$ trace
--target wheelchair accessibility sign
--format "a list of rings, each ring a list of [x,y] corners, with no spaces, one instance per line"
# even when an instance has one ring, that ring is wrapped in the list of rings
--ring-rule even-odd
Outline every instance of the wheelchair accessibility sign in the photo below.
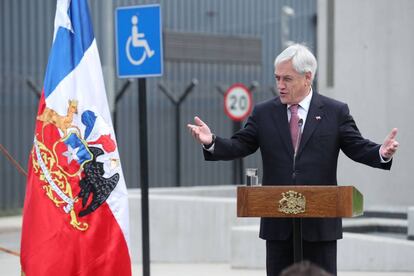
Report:
[[[123,78],[137,78],[162,75],[163,67],[161,19],[160,5],[145,5],[141,6],[134,6],[117,8],[116,13],[116,31],[117,53],[117,61],[118,77]]]

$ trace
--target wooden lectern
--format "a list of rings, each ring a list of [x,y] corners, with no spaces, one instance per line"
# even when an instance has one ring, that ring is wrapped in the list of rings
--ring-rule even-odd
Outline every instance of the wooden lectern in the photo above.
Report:
[[[302,241],[301,218],[322,218],[345,217],[355,217],[363,214],[363,196],[357,189],[351,186],[239,186],[237,189],[237,217],[263,217],[286,218],[293,218],[293,231],[294,261],[298,262],[302,261]]]

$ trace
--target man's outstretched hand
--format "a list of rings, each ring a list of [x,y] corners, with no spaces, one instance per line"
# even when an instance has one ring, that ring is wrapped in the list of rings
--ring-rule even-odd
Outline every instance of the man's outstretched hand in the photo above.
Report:
[[[385,159],[391,159],[395,152],[396,152],[399,145],[395,138],[397,134],[397,128],[393,128],[389,135],[386,137],[383,143],[380,148],[380,152],[381,156]]]
[[[198,116],[194,117],[194,125],[192,124],[188,124],[187,126],[193,137],[201,144],[207,145],[211,143],[212,141],[212,133],[209,128],[208,125],[203,122]]]

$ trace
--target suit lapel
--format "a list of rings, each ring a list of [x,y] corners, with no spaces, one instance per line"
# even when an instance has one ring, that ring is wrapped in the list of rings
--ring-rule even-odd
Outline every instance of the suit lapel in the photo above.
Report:
[[[272,119],[275,125],[277,126],[279,135],[281,136],[281,140],[285,143],[285,148],[288,149],[289,153],[293,155],[294,150],[292,144],[290,135],[290,131],[288,121],[286,105],[280,102],[280,98],[276,98],[275,103],[276,112],[272,113],[271,112]]]
[[[301,155],[300,154],[306,145],[312,135],[316,129],[319,125],[321,120],[321,117],[322,119],[324,114],[323,111],[323,103],[321,102],[320,95],[315,91],[314,90],[309,110],[307,116],[303,133],[301,139],[299,148],[298,153],[297,155]]]

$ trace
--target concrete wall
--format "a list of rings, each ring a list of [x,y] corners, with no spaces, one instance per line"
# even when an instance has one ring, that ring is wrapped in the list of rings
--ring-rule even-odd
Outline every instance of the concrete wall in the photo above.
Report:
[[[231,254],[231,227],[235,225],[258,224],[259,220],[255,218],[245,218],[241,219],[236,217],[236,209],[235,186],[220,187],[194,187],[172,188],[158,188],[150,189],[149,201],[150,221],[150,248],[151,262],[229,262]],[[141,201],[140,190],[129,190],[130,222],[131,235],[130,240],[132,259],[134,263],[142,262],[141,211]]]
[[[366,206],[380,206],[384,205],[407,206],[412,202],[412,195],[414,191],[414,183],[412,175],[414,150],[412,143],[414,139],[414,125],[410,115],[414,99],[412,79],[413,75],[414,53],[413,49],[414,43],[413,27],[414,23],[414,1],[408,0],[365,0],[331,1],[334,5],[333,22],[334,31],[333,56],[334,67],[333,74],[334,85],[329,88],[327,78],[328,74],[327,67],[330,58],[328,54],[328,15],[327,10],[328,2],[324,0],[318,0],[318,31],[319,89],[322,94],[347,102],[361,132],[364,136],[376,142],[381,143],[394,126],[400,130],[397,137],[400,144],[399,152],[395,156],[391,172],[373,169],[356,163],[342,155],[340,159],[338,171],[338,180],[340,184],[357,186],[365,196]]]
[[[265,268],[265,242],[259,238],[259,218],[236,218],[236,186],[206,187],[155,188],[150,189],[149,199],[150,221],[150,253],[152,262],[191,263],[203,262],[230,263],[233,268]],[[344,233],[344,238],[338,242],[338,269],[343,270],[382,271],[414,271],[414,264],[411,260],[414,255],[414,242],[402,239],[364,234]],[[140,190],[129,190],[130,206],[131,244],[132,262],[137,263],[142,262],[141,241],[141,209]],[[407,227],[406,221],[394,220],[368,219],[344,220],[344,226],[396,225],[402,224]]]
[[[337,260],[338,270],[343,271],[414,271],[414,264],[411,260],[414,253],[414,243],[411,241],[395,239],[396,238],[381,237],[363,234],[349,233],[344,233],[344,238],[338,241],[338,253]],[[237,268],[265,268],[265,242],[256,238],[259,230],[259,225],[253,225],[251,226],[238,226],[232,228],[231,258],[230,262],[232,267]]]

